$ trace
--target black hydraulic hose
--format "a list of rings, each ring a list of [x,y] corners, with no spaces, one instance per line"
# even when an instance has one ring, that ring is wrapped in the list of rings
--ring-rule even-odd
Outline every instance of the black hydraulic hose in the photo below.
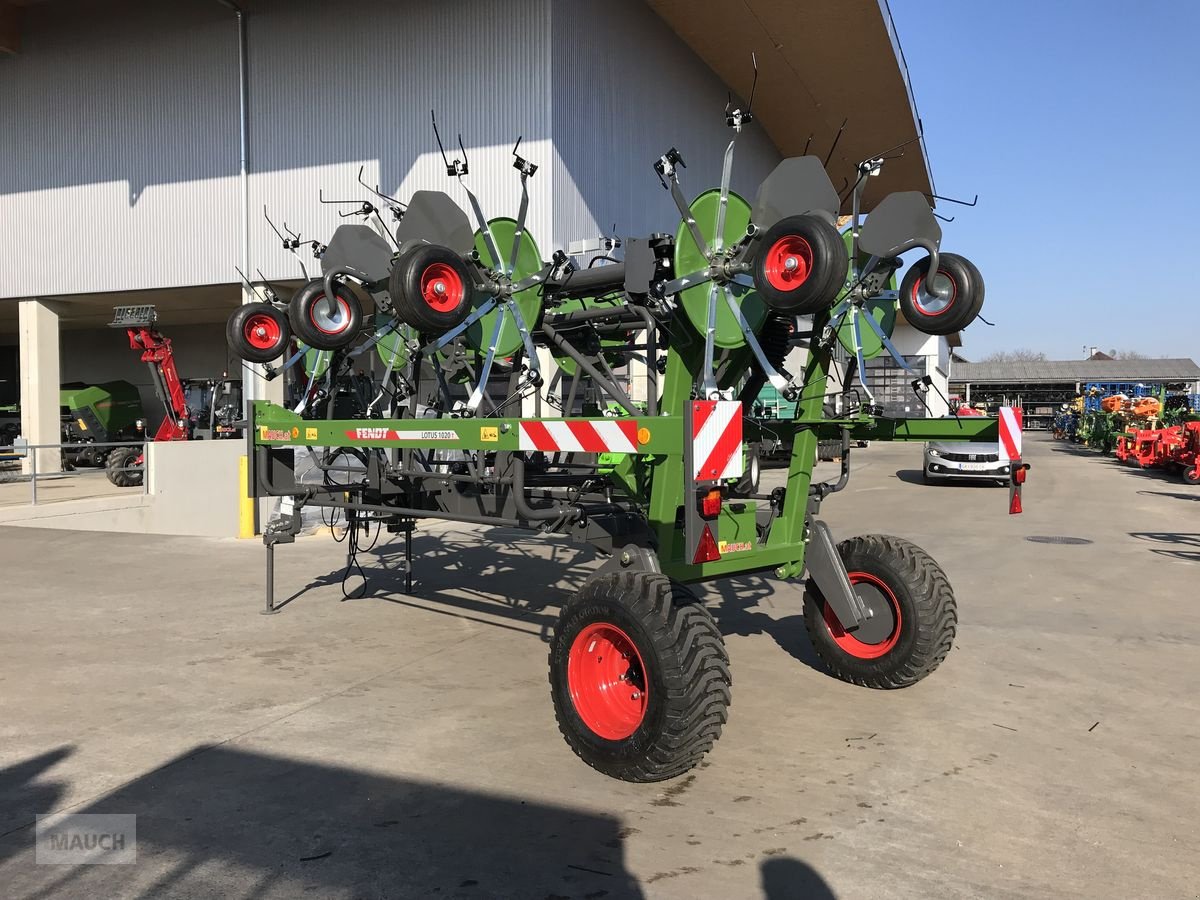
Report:
[[[548,521],[565,518],[566,522],[576,522],[583,516],[583,510],[577,506],[567,507],[553,502],[548,506],[533,506],[525,496],[525,460],[517,455],[511,456],[513,498],[516,511],[521,518],[531,521]]]
[[[543,322],[542,330],[546,337],[552,344],[571,358],[603,389],[633,417],[639,414],[629,397],[622,389],[603,374],[572,345],[561,336],[550,324]]]

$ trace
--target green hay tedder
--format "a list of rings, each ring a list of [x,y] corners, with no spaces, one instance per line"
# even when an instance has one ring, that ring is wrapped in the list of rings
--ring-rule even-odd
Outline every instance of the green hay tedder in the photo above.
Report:
[[[899,689],[933,672],[951,648],[957,625],[956,602],[947,577],[928,553],[900,538],[871,534],[836,542],[819,514],[822,501],[848,484],[850,448],[860,441],[999,440],[997,419],[888,419],[854,380],[871,352],[894,352],[889,335],[898,305],[912,325],[935,335],[953,333],[975,320],[983,301],[983,278],[968,260],[940,250],[941,232],[925,195],[893,193],[861,220],[861,190],[887,154],[860,164],[858,181],[839,196],[817,156],[787,159],[763,182],[753,203],[729,190],[735,145],[750,113],[733,109],[721,183],[687,203],[680,179],[682,156],[672,148],[654,166],[680,213],[670,232],[621,241],[623,257],[580,268],[561,250],[546,259],[524,224],[535,165],[513,152],[522,198],[516,218],[487,218],[469,184],[469,161],[442,157],[472,216],[445,193],[419,190],[405,203],[371,188],[362,223],[342,225],[326,245],[313,244],[322,271],[286,302],[265,285],[263,301],[241,307],[229,321],[229,341],[241,358],[264,365],[268,379],[290,370],[304,383],[293,409],[258,400],[251,411],[252,493],[285,499],[264,537],[268,552],[267,611],[272,611],[274,545],[295,539],[303,506],[338,507],[356,535],[367,521],[409,538],[417,522],[429,518],[518,528],[593,546],[606,560],[563,606],[550,645],[550,690],[561,731],[575,752],[601,773],[635,782],[672,778],[694,767],[720,734],[730,701],[730,667],[721,632],[687,585],[756,571],[806,581],[805,618],[816,650],[834,676],[868,687]],[[328,386],[363,353],[377,353],[386,369],[377,397],[355,418],[335,417]],[[770,493],[758,493],[755,447],[768,439],[788,453],[786,481]],[[795,404],[795,416],[763,422],[748,415],[764,383]],[[843,463],[836,482],[813,481],[818,441],[839,441]],[[297,479],[296,458],[307,452],[325,472],[320,484]],[[808,350],[798,377],[784,371],[784,357],[798,344]],[[894,288],[902,252],[926,251]],[[839,345],[849,368],[835,389],[830,377]],[[852,212],[848,235],[836,228],[844,202]],[[295,253],[300,237],[290,233],[284,245]]]

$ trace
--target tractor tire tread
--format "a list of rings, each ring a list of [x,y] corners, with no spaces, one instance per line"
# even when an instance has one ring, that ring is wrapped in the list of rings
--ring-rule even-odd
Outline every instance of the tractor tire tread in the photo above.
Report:
[[[722,732],[731,698],[729,663],[723,639],[715,621],[690,590],[656,573],[621,573],[598,575],[564,605],[555,634],[572,609],[598,596],[621,604],[646,627],[656,659],[666,662],[662,667],[666,708],[661,731],[651,740],[640,760],[611,762],[592,757],[578,741],[574,725],[559,704],[555,684],[556,641],[551,641],[550,678],[559,730],[573,750],[594,769],[612,777],[633,782],[654,782],[673,778],[693,768],[711,748]]]
[[[842,657],[831,649],[818,629],[827,629],[819,606],[810,594],[805,601],[805,624],[817,654],[836,677],[857,685],[877,689],[897,689],[910,686],[923,679],[940,666],[952,648],[958,625],[957,605],[948,577],[928,553],[907,540],[889,535],[866,535],[848,539],[837,546],[843,559],[853,555],[866,555],[886,561],[893,567],[913,599],[912,607],[917,619],[915,638],[910,651],[897,666],[869,673],[847,668]]]

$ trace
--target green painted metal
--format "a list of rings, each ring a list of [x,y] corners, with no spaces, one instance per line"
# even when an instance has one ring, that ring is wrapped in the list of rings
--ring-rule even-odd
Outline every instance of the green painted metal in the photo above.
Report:
[[[898,300],[876,297],[867,301],[863,306],[863,312],[875,319],[885,334],[891,339],[894,332],[899,307]],[[882,341],[867,323],[859,322],[859,330],[864,360],[875,358],[885,351]],[[837,328],[837,335],[840,345],[852,356],[855,352],[855,346],[852,323],[847,319]],[[853,236],[848,229],[842,236],[849,252],[853,249]],[[894,273],[886,285],[886,289],[892,291],[898,290]],[[860,272],[870,257],[860,254],[859,266]],[[848,278],[852,277],[853,269],[851,267]]]
[[[578,311],[609,307],[617,309],[622,306],[621,300],[614,298],[573,298],[564,301],[554,309],[556,313],[567,314]],[[554,354],[554,361],[567,377],[574,377],[578,367],[574,359],[566,355]],[[600,343],[601,348],[623,348],[627,342],[620,338],[601,338]],[[605,355],[606,362],[613,367],[623,366],[623,359],[614,353]],[[567,334],[572,334],[568,329]]]
[[[497,318],[503,316],[504,320],[497,340],[496,353],[498,358],[510,357],[524,345],[513,317],[502,307],[497,307],[468,328],[465,334],[467,343],[476,350],[484,351],[488,348]],[[484,264],[496,270],[507,266],[517,228],[517,222],[510,218],[497,218],[489,221],[488,226],[498,252],[504,258],[500,261],[494,260],[481,231],[476,231],[475,248]],[[543,263],[537,244],[526,228],[522,234],[516,264],[511,275],[515,282],[541,270]],[[541,302],[540,286],[533,286],[512,296],[528,328],[532,329],[537,321]],[[476,308],[487,300],[486,295],[477,299]]]
[[[404,324],[399,324],[395,329],[390,331],[382,337],[376,345],[376,352],[385,367],[391,366],[396,370],[401,370],[407,365],[409,354],[408,341],[416,336],[411,326]],[[396,320],[388,315],[376,320],[376,329],[380,331],[393,325]]]
[[[681,222],[677,230],[674,261],[677,276],[706,269],[708,261],[697,246],[686,223]],[[708,297],[712,284],[705,283],[680,291],[679,301],[687,319],[702,336],[707,328]],[[719,207],[720,192],[714,189],[702,193],[691,205],[690,210],[704,239],[711,246],[716,233],[716,220]],[[727,349],[746,346],[744,336],[723,295],[718,293],[715,345]],[[751,207],[741,196],[730,192],[724,230],[724,246],[729,246],[739,241],[745,233],[750,220]],[[749,287],[731,284],[730,288],[738,301],[743,315],[756,333],[766,319],[768,311],[766,305],[756,291]]]
[[[60,386],[60,406],[68,411],[82,430],[91,438],[101,441],[135,425],[137,420],[145,417],[138,389],[127,381],[111,381],[94,385],[71,383]],[[94,431],[98,424],[101,434]]]
[[[332,357],[332,351],[323,351],[301,344],[300,347],[305,351],[302,361],[305,373],[309,376],[319,378],[325,375],[328,370]]]

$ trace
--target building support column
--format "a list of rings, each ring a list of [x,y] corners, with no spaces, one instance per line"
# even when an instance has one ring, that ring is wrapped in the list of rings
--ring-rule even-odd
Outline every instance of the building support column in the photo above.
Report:
[[[57,444],[61,441],[59,316],[54,306],[37,298],[18,301],[21,434],[31,444]],[[39,474],[58,473],[62,467],[61,451],[57,449],[37,450],[36,470]],[[27,457],[23,462],[23,471],[27,474],[33,470],[33,460]]]

